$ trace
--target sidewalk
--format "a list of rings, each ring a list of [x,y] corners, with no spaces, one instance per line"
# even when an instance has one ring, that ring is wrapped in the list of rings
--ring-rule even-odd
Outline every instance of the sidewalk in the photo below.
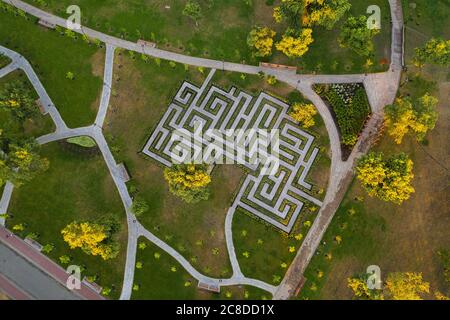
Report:
[[[32,299],[28,294],[24,292],[14,284],[8,279],[2,275],[0,273],[0,292],[4,293],[5,294],[10,298],[14,300],[32,300]]]
[[[64,269],[25,242],[20,238],[14,235],[7,229],[1,226],[0,227],[0,242],[4,244],[24,258],[36,267],[65,287],[69,276]],[[81,283],[81,287],[79,290],[69,291],[86,300],[105,300],[105,298],[95,292],[83,283]]]

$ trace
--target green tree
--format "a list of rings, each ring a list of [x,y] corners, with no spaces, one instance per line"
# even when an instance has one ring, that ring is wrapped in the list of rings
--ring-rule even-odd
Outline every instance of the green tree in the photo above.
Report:
[[[133,201],[131,209],[134,214],[138,217],[148,211],[149,207],[148,203],[145,200],[138,196],[136,196],[134,200],[133,198]]]
[[[374,47],[372,39],[375,35],[379,33],[379,30],[375,29],[369,29],[367,26],[367,16],[362,15],[358,17],[350,16],[341,28],[341,32],[338,41],[341,47],[349,48],[359,55],[364,56],[369,56],[373,53]]]
[[[70,80],[74,80],[75,78],[74,73],[70,71],[69,70],[66,74],[66,78]]]
[[[336,22],[340,20],[346,12],[350,9],[351,5],[348,0],[322,0],[318,1],[304,0],[284,0],[279,4],[281,5],[274,8],[273,16],[276,22],[285,21],[289,27],[299,30],[302,27],[322,26],[330,30],[332,29]]]
[[[196,26],[198,26],[198,22],[202,17],[202,12],[200,4],[196,1],[192,0],[189,0],[186,4],[184,8],[182,14],[190,18],[195,22]]]
[[[21,81],[15,81],[10,83],[6,83],[3,88],[0,92],[0,108],[5,109],[12,113],[14,117],[22,121],[28,118],[30,118],[37,114],[37,106],[33,97],[32,91]]]
[[[414,66],[421,67],[425,64],[428,63],[444,66],[450,66],[450,40],[431,38],[423,47],[415,48],[415,55],[413,59]]]
[[[38,174],[47,170],[49,165],[47,158],[42,158],[39,154],[39,146],[35,141],[12,143],[6,139],[2,139],[0,134],[0,146],[3,146],[3,149],[0,149],[0,187],[9,180],[17,187],[18,187],[31,180]]]

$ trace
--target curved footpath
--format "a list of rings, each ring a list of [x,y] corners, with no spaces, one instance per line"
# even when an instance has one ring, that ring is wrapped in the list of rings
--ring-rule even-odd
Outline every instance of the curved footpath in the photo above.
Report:
[[[56,125],[56,132],[38,138],[37,141],[41,144],[82,135],[89,136],[95,140],[101,152],[120,195],[127,215],[128,233],[127,255],[121,299],[130,299],[132,290],[136,257],[137,240],[139,236],[144,236],[172,256],[195,278],[199,281],[219,286],[236,285],[248,285],[257,287],[272,293],[275,299],[288,299],[294,292],[301,280],[303,273],[340,203],[353,175],[352,168],[357,158],[368,151],[383,119],[383,109],[385,105],[392,103],[395,98],[401,74],[403,54],[403,18],[400,0],[389,0],[392,19],[392,44],[391,63],[389,71],[375,74],[335,75],[301,75],[261,67],[188,56],[142,45],[107,35],[89,28],[83,27],[76,32],[82,33],[93,39],[98,39],[106,44],[106,53],[103,89],[98,113],[95,122],[92,126],[71,129],[67,127],[30,65],[22,56],[6,48],[0,46],[0,52],[10,57],[14,62],[0,70],[1,77],[19,68],[25,72],[36,90],[45,109],[49,113]],[[251,74],[262,72],[276,76],[278,80],[289,84],[314,103],[323,119],[329,134],[332,160],[330,179],[323,205],[280,286],[273,286],[259,280],[247,278],[242,274],[236,257],[232,236],[232,223],[233,215],[229,212],[226,218],[225,229],[227,247],[233,271],[232,277],[228,279],[214,279],[201,274],[179,253],[141,225],[131,211],[132,200],[129,194],[119,166],[115,161],[102,132],[102,128],[107,112],[111,91],[114,55],[115,48],[121,48],[180,63],[209,68]],[[312,89],[314,83],[350,83],[359,82],[364,83],[373,114],[348,160],[342,161],[338,130],[329,110],[323,101]],[[65,28],[66,20],[41,10],[19,0],[2,0],[36,17]],[[0,208],[6,213],[13,186],[7,186],[0,202]]]

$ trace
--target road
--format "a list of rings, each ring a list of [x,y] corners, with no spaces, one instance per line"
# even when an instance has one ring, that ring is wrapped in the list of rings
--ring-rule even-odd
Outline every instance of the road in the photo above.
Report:
[[[12,298],[23,300],[28,299],[51,300],[80,300],[81,298],[57,282],[14,251],[2,243],[0,243],[0,290]]]
[[[69,274],[61,267],[20,238],[14,235],[6,228],[0,226],[0,274],[9,279],[20,287],[25,288],[30,295],[42,299],[72,299],[103,300],[104,298],[82,283],[80,289],[70,292],[65,287]],[[41,286],[50,290],[45,290],[41,291],[38,287]]]

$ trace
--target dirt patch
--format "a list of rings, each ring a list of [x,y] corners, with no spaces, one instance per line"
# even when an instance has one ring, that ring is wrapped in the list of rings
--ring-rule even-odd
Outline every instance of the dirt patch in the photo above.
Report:
[[[97,50],[95,54],[92,57],[90,63],[91,61],[92,69],[92,74],[97,77],[103,78],[104,73],[105,55],[105,50]]]

